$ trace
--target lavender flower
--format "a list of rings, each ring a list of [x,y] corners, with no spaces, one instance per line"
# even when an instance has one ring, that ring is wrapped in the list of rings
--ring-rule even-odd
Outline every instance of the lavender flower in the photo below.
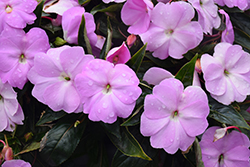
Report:
[[[200,87],[196,86],[189,86],[184,90],[183,84],[178,80],[173,78],[169,78],[164,80],[154,87],[152,95],[147,95],[145,99],[144,106],[144,112],[141,117],[141,124],[140,128],[141,132],[144,136],[150,136],[150,142],[153,148],[163,148],[167,153],[174,154],[179,148],[184,151],[192,144],[196,136],[204,132],[208,125],[206,118],[209,113],[208,99],[204,91]]]
[[[9,82],[11,86],[16,87],[22,89],[24,85],[27,81],[27,74],[31,67],[33,66],[34,56],[40,52],[44,53],[50,48],[49,41],[47,35],[43,29],[37,28],[32,28],[27,34],[22,30],[9,28],[5,29],[0,37],[0,53],[1,57],[0,66],[0,77],[3,82]]]
[[[111,2],[120,3],[125,2],[127,0],[101,0],[105,3],[109,3]]]
[[[2,167],[31,167],[30,163],[26,162],[22,160],[12,159],[14,160],[9,160],[4,162],[2,165]]]
[[[128,27],[128,32],[132,34],[141,34],[147,31],[148,27],[149,27],[150,19],[151,12],[153,8],[153,3],[149,0],[127,0],[127,1],[124,5],[121,11],[121,18],[123,22],[127,25],[130,25],[129,29]]]
[[[200,143],[200,145],[202,153],[202,159],[204,163],[205,167],[237,167],[235,166],[249,167],[250,165],[249,160],[250,152],[248,148],[249,148],[250,144],[248,137],[244,134],[236,131],[233,131],[222,138],[214,142],[214,136],[216,129],[218,129],[221,127],[211,127],[203,134],[202,139]]]
[[[15,91],[13,89],[9,83],[3,83],[0,78],[0,132],[4,130],[9,131],[13,131],[15,128],[15,124],[23,125],[22,121],[24,120],[24,117],[22,109],[17,100],[17,96]]]
[[[32,91],[32,95],[36,98],[41,102],[49,106],[52,110],[56,111],[63,110],[68,113],[77,112],[82,111],[82,105],[80,97],[75,87],[74,79],[78,73],[80,73],[85,64],[92,59],[93,59],[93,55],[85,55],[82,47],[71,47],[66,45],[58,48],[53,48],[49,49],[47,53],[43,53],[37,54],[34,60],[34,65],[29,72],[28,75],[29,80],[35,85]]]
[[[203,38],[203,32],[201,27],[199,23],[191,20],[194,16],[195,13],[193,8],[190,4],[185,2],[180,1],[178,2],[174,2],[165,4],[160,2],[156,5],[151,14],[151,22],[148,31],[143,34],[139,34],[144,44],[148,42],[147,48],[149,51],[153,51],[153,56],[161,59],[165,59],[170,56],[176,59],[181,59],[183,54],[197,46]]]
[[[127,65],[123,64],[118,64],[114,66],[113,64],[107,61],[99,59],[96,59],[89,62],[84,68],[82,73],[77,75],[75,80],[76,86],[82,97],[82,101],[84,102],[84,113],[89,114],[89,119],[93,121],[102,121],[106,123],[112,123],[116,121],[117,117],[127,118],[132,112],[135,106],[136,100],[140,95],[142,91],[138,86],[139,80],[136,75],[134,71],[130,69]]]
[[[206,89],[210,92],[211,96],[218,101],[226,105],[227,105],[234,101],[241,102],[245,100],[246,96],[250,94],[250,68],[249,64],[250,60],[250,54],[241,49],[241,46],[222,42],[215,46],[213,57],[208,54],[202,55],[201,60],[201,65],[204,76]]]
[[[0,33],[3,31],[6,26],[9,27],[21,29],[25,27],[27,23],[28,24],[32,24],[36,18],[35,14],[33,12],[38,4],[36,0],[4,0],[0,1]]]
[[[221,42],[229,42],[227,43],[233,44],[234,40],[234,32],[232,24],[230,20],[230,18],[228,14],[222,9],[220,9],[219,12],[224,15],[225,19],[226,29],[222,32],[221,37]]]

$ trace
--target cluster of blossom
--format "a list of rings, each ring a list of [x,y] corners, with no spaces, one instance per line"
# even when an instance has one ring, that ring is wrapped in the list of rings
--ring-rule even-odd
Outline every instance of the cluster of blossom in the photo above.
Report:
[[[132,57],[125,42],[119,47],[111,49],[104,60],[96,58],[92,55],[85,53],[82,47],[65,45],[57,48],[50,48],[48,36],[45,31],[40,28],[32,28],[26,34],[23,28],[28,24],[32,24],[36,18],[33,12],[38,4],[36,0],[6,0],[0,2],[0,16],[1,20],[0,25],[0,130],[14,131],[15,124],[22,124],[24,117],[22,109],[18,103],[15,92],[12,87],[22,89],[28,80],[34,85],[32,95],[39,101],[49,106],[52,110],[57,111],[63,110],[68,113],[77,113],[82,112],[88,115],[89,119],[93,121],[102,121],[106,123],[114,123],[118,117],[125,118],[129,117],[135,107],[136,101],[142,92],[139,86],[139,80],[134,71],[124,64]],[[176,59],[181,59],[186,52],[198,46],[203,39],[203,33],[212,35],[214,28],[219,28],[221,21],[218,12],[222,14],[225,19],[226,28],[221,34],[221,43],[216,45],[213,57],[207,54],[201,55],[201,70],[204,74],[205,86],[213,98],[222,103],[227,105],[235,101],[240,102],[244,101],[247,95],[250,95],[250,68],[248,64],[250,60],[250,55],[238,45],[232,45],[234,38],[233,28],[228,15],[224,10],[220,10],[212,0],[194,0],[173,2],[161,1],[155,7],[150,0],[128,0],[124,3],[121,13],[121,18],[124,23],[130,26],[127,31],[132,34],[139,35],[143,43],[147,44],[147,50],[152,51],[154,56],[164,60],[169,56]],[[196,136],[202,134],[208,127],[207,117],[209,113],[208,99],[206,94],[195,80],[198,74],[194,74],[194,84],[185,88],[182,83],[169,72],[159,68],[151,68],[145,74],[143,80],[154,86],[153,93],[145,97],[144,111],[141,117],[141,133],[145,136],[150,136],[151,145],[155,148],[163,148],[167,153],[174,154],[179,149],[185,151],[194,141]],[[80,6],[76,0],[45,1],[44,12],[57,13],[57,19],[51,19],[53,24],[62,26],[64,40],[71,44],[78,44],[78,30],[84,15],[86,26],[87,36],[93,48],[101,49],[103,42],[95,33],[95,21],[93,15],[85,11],[84,7]],[[243,161],[242,164],[247,164],[249,156],[249,141],[244,134],[233,132],[213,144],[210,139],[214,136],[215,127],[207,130],[203,136],[201,143],[202,152],[204,156],[203,161],[207,167],[210,162],[228,165],[233,160]],[[243,10],[249,9],[248,1],[234,1],[233,5],[224,0],[214,1],[219,5],[236,6]],[[223,143],[233,142],[239,136],[243,138],[239,145],[228,148]],[[232,159],[233,151],[248,148],[239,158]],[[126,0],[103,0],[104,3],[114,2],[120,3]],[[210,155],[212,147],[221,149],[212,155]],[[198,15],[198,21],[192,21],[195,15],[195,9]],[[13,161],[6,161],[7,164]]]

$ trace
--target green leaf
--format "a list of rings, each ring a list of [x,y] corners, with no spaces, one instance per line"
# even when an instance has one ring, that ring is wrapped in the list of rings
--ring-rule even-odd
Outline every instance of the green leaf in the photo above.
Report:
[[[183,84],[185,88],[186,87],[192,85],[194,72],[195,68],[195,65],[198,55],[197,53],[191,60],[192,61],[190,61],[183,66],[176,75],[175,78],[180,80]]]
[[[111,12],[120,11],[123,5],[118,3],[119,4],[109,5],[107,8],[106,5],[107,4],[101,3],[100,4],[96,6],[92,9],[90,13],[93,15],[97,13],[98,12]]]
[[[125,155],[121,152],[118,150],[117,150],[113,158],[112,164],[111,167],[137,167],[135,166],[140,167],[144,167],[151,161],[144,160],[140,158],[134,157],[130,157]]]
[[[246,129],[250,130],[250,127],[246,122],[240,113],[234,109],[231,105],[227,106],[220,103],[219,103],[210,97],[209,98],[209,103],[211,106],[209,117],[214,119],[219,122],[222,123],[230,125],[235,126]]]
[[[99,58],[101,59],[105,59],[107,54],[109,51],[112,45],[112,32],[113,32],[109,18],[108,16],[107,18],[107,25],[108,23],[107,32],[107,37],[103,46],[102,50],[101,50]]]
[[[89,39],[87,36],[87,32],[85,24],[85,20],[84,13],[82,16],[82,20],[79,28],[78,35],[78,45],[83,47],[86,53],[91,54],[92,54],[92,50]]]
[[[202,160],[202,155],[201,150],[198,139],[196,137],[195,140],[193,144],[194,146],[195,155],[196,159],[196,167],[204,167],[204,164]]]
[[[249,50],[250,50],[250,35],[249,35],[242,30],[237,28],[234,29],[235,37],[235,43],[236,43]]]
[[[37,126],[41,125],[45,123],[49,123],[51,122],[59,119],[66,115],[67,114],[63,111],[55,112],[48,108],[37,123],[36,124]]]
[[[87,123],[86,114],[82,119],[82,114],[79,118],[79,114],[70,114],[66,119],[66,117],[57,122],[57,124],[46,134],[41,143],[41,155],[44,160],[49,164],[52,166],[57,166],[64,162],[65,161],[71,156],[78,144],[81,138]],[[81,119],[80,124],[76,127],[74,127],[75,122]]]
[[[34,142],[32,143],[26,147],[20,152],[14,155],[15,156],[25,153],[36,150],[40,148],[40,142]]]
[[[119,120],[114,123],[110,125],[111,124],[106,124],[102,123],[102,125],[106,131],[108,136],[115,146],[124,154],[128,156],[141,158],[147,160],[151,160],[151,158],[147,155],[145,153],[142,148],[138,142],[134,137],[128,130],[128,129],[124,127],[120,127],[120,123]]]
[[[147,44],[146,44],[139,49],[141,50],[138,50],[126,64],[131,68],[137,73],[141,65],[143,59],[145,55]]]
[[[84,5],[90,2],[92,0],[78,0],[78,2],[80,5]]]

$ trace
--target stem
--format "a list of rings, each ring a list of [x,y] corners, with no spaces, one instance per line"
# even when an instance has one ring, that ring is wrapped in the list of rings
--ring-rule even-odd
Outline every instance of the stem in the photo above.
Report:
[[[5,148],[6,145],[5,142],[2,140],[0,140],[1,144],[2,142]]]
[[[151,89],[154,89],[149,86],[141,82],[139,84],[147,88],[153,90]]]
[[[7,136],[4,134],[5,141],[7,146],[9,146],[8,143]]]
[[[234,126],[228,126],[230,127],[226,127],[226,130],[230,129],[234,129],[234,128],[238,130],[238,131],[242,133],[240,129],[238,127]]]

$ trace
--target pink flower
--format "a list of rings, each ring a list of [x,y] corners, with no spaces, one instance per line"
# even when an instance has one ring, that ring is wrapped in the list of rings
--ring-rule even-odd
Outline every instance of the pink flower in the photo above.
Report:
[[[233,44],[234,40],[234,32],[232,24],[230,20],[230,18],[228,14],[222,9],[219,10],[220,14],[223,14],[225,18],[226,29],[222,32],[221,37],[221,42],[227,42],[231,44]]]
[[[26,162],[22,160],[12,159],[14,160],[5,161],[2,165],[2,167],[31,167],[30,163]]]
[[[2,132],[4,130],[9,131],[13,131],[15,128],[15,124],[23,125],[22,121],[24,120],[24,117],[22,109],[17,100],[17,97],[16,93],[13,89],[9,83],[3,83],[0,78],[0,132]]]
[[[127,118],[132,112],[135,106],[136,101],[142,92],[140,88],[138,87],[139,81],[134,71],[131,70],[127,65],[123,64],[118,64],[114,66],[113,64],[107,61],[99,59],[96,59],[89,62],[84,68],[82,73],[77,75],[75,80],[76,86],[82,97],[84,104],[84,113],[89,114],[89,119],[93,121],[102,121],[106,123],[112,123],[116,121],[118,117]]]
[[[147,48],[149,51],[153,51],[153,56],[161,59],[165,59],[170,56],[176,59],[181,59],[183,54],[189,50],[194,48],[200,43],[203,38],[203,34],[202,29],[199,23],[191,20],[194,16],[195,13],[193,8],[190,4],[185,2],[179,1],[180,2],[175,2],[164,4],[160,2],[156,5],[151,14],[151,23],[148,31],[143,34],[139,34],[144,44],[148,42]]]
[[[214,2],[221,6],[225,6],[225,5],[230,8],[237,7],[242,10],[246,10],[249,9],[250,5],[250,1],[248,0],[214,0]]]
[[[239,166],[244,167],[249,167],[250,165],[249,160],[250,152],[248,148],[249,148],[250,144],[248,137],[244,134],[236,131],[233,131],[222,138],[214,142],[213,142],[216,129],[218,129],[221,127],[211,127],[203,134],[202,139],[200,143],[200,145],[202,153],[202,159],[204,163],[205,167],[235,167]]]
[[[85,18],[85,22],[87,33],[87,35],[92,45],[95,45],[97,41],[97,36],[94,32],[96,28],[93,15],[84,11],[86,10],[82,7],[73,7],[63,13],[62,20],[62,29],[63,27],[64,38],[68,43],[73,44],[78,44],[78,33],[82,18],[83,13]]]
[[[44,12],[49,13],[55,13],[62,16],[64,12],[73,7],[80,6],[80,3],[79,5],[78,0],[52,0],[45,2],[45,3],[43,8]]]
[[[49,49],[47,53],[43,53],[37,54],[34,61],[34,65],[29,72],[28,75],[29,80],[35,85],[32,91],[32,95],[36,98],[41,102],[49,106],[52,110],[56,111],[63,110],[68,113],[77,112],[82,111],[82,105],[79,94],[76,89],[74,80],[76,75],[81,72],[85,64],[92,59],[93,59],[93,55],[85,55],[82,47],[71,47],[66,45],[58,48],[53,48]]]
[[[128,32],[132,34],[141,34],[147,31],[148,27],[149,27],[150,19],[151,12],[153,8],[153,3],[149,0],[127,0],[127,1],[123,6],[123,7],[121,11],[121,18],[123,22],[127,25],[130,25],[129,29],[128,27]]]
[[[101,0],[105,3],[109,3],[111,2],[120,3],[125,2],[127,0]]]
[[[238,45],[232,45],[228,43],[220,43],[215,46],[213,57],[207,54],[202,55],[201,60],[201,65],[204,76],[206,89],[210,92],[211,96],[218,101],[226,105],[227,105],[234,101],[241,102],[245,100],[246,96],[250,94],[250,68],[249,64],[250,60],[250,55],[246,52]]]
[[[144,106],[144,112],[141,117],[141,124],[140,128],[141,132],[144,136],[150,136],[150,142],[153,148],[163,148],[167,153],[174,154],[179,148],[184,151],[192,144],[195,139],[195,136],[199,135],[204,132],[208,125],[207,119],[206,118],[209,113],[208,99],[204,91],[200,87],[194,86],[189,86],[184,90],[183,84],[178,80],[173,78],[169,78],[164,80],[154,87],[152,95],[147,95],[145,99]]]
[[[114,65],[119,64],[125,64],[131,57],[130,52],[125,43],[124,41],[123,43],[120,47],[116,47],[110,50],[107,55],[106,60],[114,64]]]
[[[188,0],[196,10],[198,14],[198,21],[202,28],[204,33],[207,33],[212,34],[212,30],[213,28],[217,28],[220,26],[221,22],[221,20],[218,14],[218,8],[214,3],[212,0]]]
[[[26,27],[26,24],[32,24],[36,18],[35,14],[33,12],[38,4],[36,0],[25,0],[27,1],[21,0],[1,0],[0,3],[0,34],[7,25],[7,27],[11,26],[10,27],[22,29],[22,28]]]
[[[9,28],[11,29],[5,29],[0,37],[0,53],[1,57],[0,66],[0,76],[3,82],[9,82],[11,86],[16,87],[22,89],[24,85],[27,81],[27,74],[31,67],[33,66],[34,56],[40,52],[46,52],[50,48],[49,41],[47,35],[43,29],[37,28],[32,28],[26,35],[23,30],[15,29]]]

